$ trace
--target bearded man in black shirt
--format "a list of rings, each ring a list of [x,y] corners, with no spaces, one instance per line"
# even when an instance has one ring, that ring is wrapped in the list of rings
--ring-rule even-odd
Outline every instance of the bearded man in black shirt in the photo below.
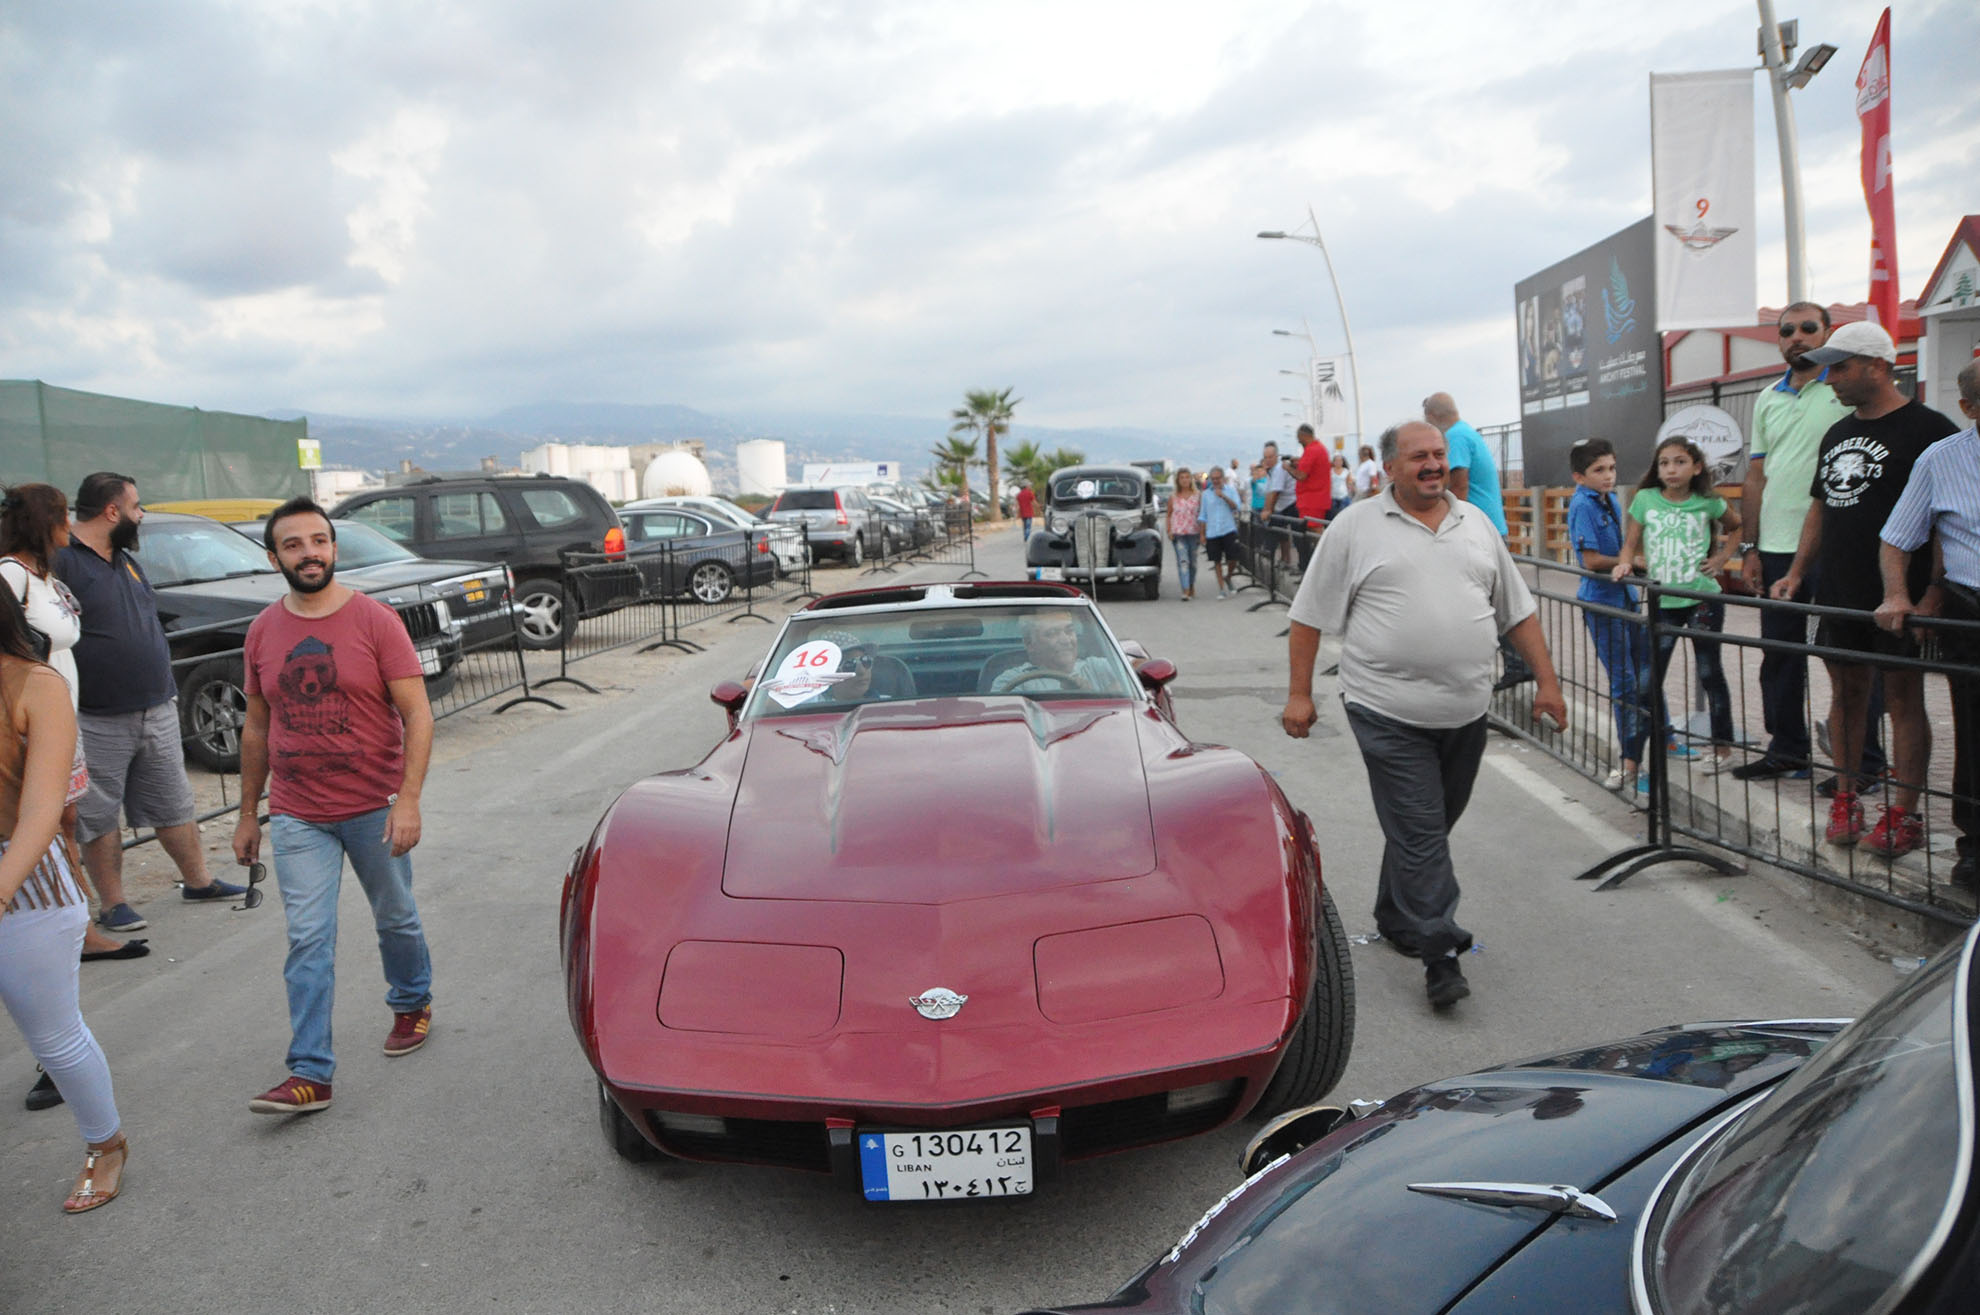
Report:
[[[1792,567],[1771,591],[1774,598],[1790,598],[1813,569],[1816,604],[1873,613],[1884,597],[1879,564],[1880,532],[1909,480],[1913,464],[1927,447],[1958,430],[1945,416],[1904,395],[1894,383],[1895,346],[1887,331],[1874,324],[1859,321],[1836,328],[1825,346],[1805,354],[1805,361],[1828,367],[1828,380],[1838,399],[1855,410],[1828,430],[1822,441],[1807,514]],[[1864,834],[1862,806],[1855,793],[1875,669],[1872,664],[1825,657],[1832,687],[1830,730],[1838,781],[1826,834],[1830,844],[1863,846],[1890,859],[1922,845],[1924,828],[1916,807],[1929,762],[1930,738],[1920,671],[1887,667],[1882,674],[1893,733],[1895,789],[1876,827]],[[1816,638],[1822,646],[1864,654],[1916,656],[1915,640],[1881,631],[1868,614],[1861,618],[1823,617]],[[1909,586],[1922,615],[1938,613],[1940,591],[1931,585],[1932,555],[1919,552],[1911,557]]]

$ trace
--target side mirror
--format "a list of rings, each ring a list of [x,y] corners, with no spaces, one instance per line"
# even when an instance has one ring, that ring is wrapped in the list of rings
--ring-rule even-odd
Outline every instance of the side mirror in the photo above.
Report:
[[[727,713],[730,727],[733,731],[738,723],[740,711],[750,692],[747,686],[732,680],[725,680],[715,685],[710,692],[711,701],[724,708]]]
[[[1138,668],[1137,675],[1142,685],[1151,691],[1158,691],[1173,680],[1178,673],[1174,663],[1166,659],[1155,658],[1147,661]]]
[[[1355,1119],[1356,1114],[1342,1107],[1322,1104],[1295,1109],[1273,1119],[1252,1138],[1241,1155],[1240,1170],[1247,1178],[1282,1156],[1294,1154],[1320,1140],[1342,1125]]]

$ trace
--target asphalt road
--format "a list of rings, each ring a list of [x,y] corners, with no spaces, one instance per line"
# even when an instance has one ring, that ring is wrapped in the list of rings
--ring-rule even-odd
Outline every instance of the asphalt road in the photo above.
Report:
[[[340,1061],[333,1109],[297,1120],[250,1115],[246,1100],[279,1079],[287,1038],[280,906],[239,913],[157,897],[145,905],[155,954],[139,962],[84,966],[84,1011],[111,1059],[132,1151],[124,1196],[100,1212],[70,1220],[57,1209],[81,1156],[67,1111],[23,1112],[33,1062],[13,1028],[0,1028],[1,1312],[358,1311],[1010,1312],[1037,1302],[1099,1299],[1166,1246],[1233,1182],[1245,1128],[1071,1167],[1038,1197],[976,1205],[870,1207],[827,1180],[783,1171],[620,1162],[601,1140],[593,1084],[565,1020],[555,945],[557,898],[565,863],[607,803],[641,772],[693,763],[723,729],[706,689],[750,665],[770,627],[703,625],[705,654],[607,655],[579,670],[605,692],[560,694],[569,711],[475,712],[442,724],[416,863],[417,889],[436,961],[436,1012],[430,1044],[398,1061],[378,1053],[389,1020],[361,894],[347,881],[336,1022]],[[1568,878],[1634,835],[1629,812],[1540,756],[1495,739],[1457,839],[1474,996],[1443,1017],[1426,1007],[1420,968],[1377,944],[1354,947],[1360,1021],[1353,1061],[1336,1097],[1380,1097],[1430,1077],[1688,1018],[1854,1014],[1896,980],[1893,966],[1816,914],[1788,881],[1667,867],[1602,896]],[[1178,663],[1177,713],[1187,733],[1252,752],[1316,820],[1328,880],[1352,934],[1367,932],[1380,844],[1359,759],[1326,680],[1316,737],[1294,743],[1276,725],[1284,683],[1283,609],[1246,610],[1259,595],[1180,602],[1171,574],[1160,602],[1105,596],[1111,625]],[[979,557],[996,575],[1016,574],[1016,532],[987,533]],[[820,587],[852,583],[852,571],[830,570]],[[208,828],[217,851],[231,828]]]

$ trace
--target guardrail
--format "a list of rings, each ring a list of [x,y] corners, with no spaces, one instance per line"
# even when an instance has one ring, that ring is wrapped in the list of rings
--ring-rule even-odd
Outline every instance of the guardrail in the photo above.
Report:
[[[1494,694],[1490,722],[1601,786],[1623,789],[1623,798],[1645,814],[1646,838],[1576,875],[1607,891],[1649,867],[1672,861],[1696,861],[1725,874],[1743,871],[1736,859],[1764,861],[1812,880],[1936,921],[1965,926],[1976,918],[1974,893],[1951,880],[1959,817],[1980,818],[1980,800],[1953,792],[1953,758],[1961,753],[1974,763],[1973,746],[1954,743],[1950,705],[1953,687],[1974,688],[1980,669],[1964,655],[1980,652],[1980,622],[1916,619],[1913,633],[1923,638],[1918,656],[1876,654],[1760,635],[1763,612],[1872,624],[1871,613],[1728,594],[1699,593],[1632,578],[1642,609],[1605,606],[1576,597],[1581,580],[1609,578],[1542,557],[1524,556],[1517,559],[1532,573],[1539,616],[1571,715],[1564,731],[1536,729],[1527,716],[1531,686],[1513,685]],[[1922,674],[1926,713],[1940,751],[1919,780],[1903,781],[1892,768],[1858,765],[1860,801],[1890,805],[1900,790],[1916,789],[1924,839],[1917,850],[1889,858],[1826,839],[1833,803],[1821,790],[1840,773],[1821,737],[1830,691],[1826,662]],[[1766,653],[1809,664],[1800,713],[1812,733],[1810,754],[1785,774],[1742,780],[1729,770],[1759,757],[1765,745],[1757,667]],[[1715,729],[1709,712],[1692,712],[1699,645],[1714,646],[1727,688]],[[1723,607],[1725,619],[1716,629],[1671,624],[1664,599]],[[1640,742],[1642,790],[1629,789],[1621,767],[1624,752]],[[1891,744],[1877,717],[1864,733],[1865,745]],[[1667,673],[1658,683],[1653,659],[1661,647],[1670,653]]]
[[[895,520],[886,525],[862,575],[889,574],[905,567],[929,565],[962,567],[957,579],[988,578],[976,565],[974,523],[966,507],[944,505],[935,511],[917,516],[912,522]]]

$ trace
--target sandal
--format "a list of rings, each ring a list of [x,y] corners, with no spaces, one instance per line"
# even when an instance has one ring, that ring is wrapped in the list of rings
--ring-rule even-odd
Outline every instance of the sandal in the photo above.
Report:
[[[85,1166],[74,1189],[62,1207],[66,1214],[80,1214],[106,1205],[119,1194],[128,1151],[127,1139],[121,1133],[114,1142],[102,1147],[92,1147],[87,1150]],[[99,1175],[106,1185],[99,1186],[98,1162],[113,1154],[118,1156],[114,1170]]]

